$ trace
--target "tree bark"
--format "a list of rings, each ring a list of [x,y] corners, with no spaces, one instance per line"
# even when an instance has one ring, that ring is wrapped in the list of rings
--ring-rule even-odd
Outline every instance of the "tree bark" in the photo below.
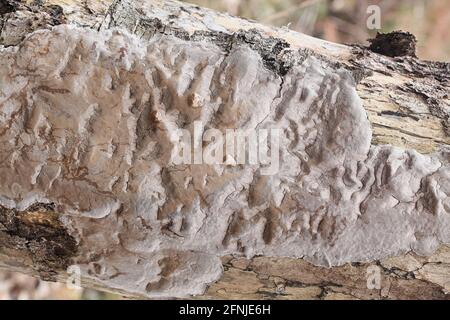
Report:
[[[83,285],[130,296],[265,299],[449,299],[450,283],[450,203],[449,153],[450,137],[449,63],[423,61],[411,56],[387,56],[373,52],[368,48],[335,44],[284,29],[277,29],[184,3],[172,1],[15,1],[1,0],[0,5],[0,138],[3,145],[0,149],[0,267],[63,282],[71,265],[80,266]],[[290,184],[283,181],[274,186],[254,173],[248,186],[239,178],[227,180],[242,183],[248,212],[259,211],[253,215],[239,213],[239,208],[230,209],[224,200],[219,207],[214,200],[227,188],[239,194],[239,185],[231,185],[210,165],[176,167],[178,171],[188,170],[192,181],[182,180],[154,157],[170,154],[170,140],[164,132],[193,123],[193,114],[208,119],[207,107],[217,113],[214,119],[205,121],[213,128],[246,128],[247,123],[264,123],[269,116],[282,130],[289,128],[297,144],[305,143],[304,177]],[[323,201],[329,210],[313,225],[320,209],[302,209],[301,213],[284,216],[291,210],[287,199],[297,206]],[[346,201],[321,194],[341,182],[340,197],[351,190],[361,195]],[[352,173],[351,167],[367,166],[372,183]],[[204,217],[203,210],[222,211],[215,219]],[[308,97],[317,95],[310,108],[295,110],[295,105],[308,106]],[[298,214],[308,230],[294,228]],[[197,172],[204,173],[205,185],[197,186]],[[380,271],[381,286],[368,283]],[[318,183],[319,196],[305,190]],[[329,147],[336,154],[329,160],[323,150]],[[336,181],[334,170],[342,169],[346,172]],[[345,240],[354,227],[356,241]],[[245,176],[247,169],[239,167],[236,175]],[[358,178],[361,182],[358,190],[351,189]],[[280,201],[278,190],[287,186]],[[214,242],[220,236],[223,228],[223,242]],[[364,227],[370,240],[364,242]],[[292,149],[292,140],[284,158]],[[288,227],[283,219],[292,219]],[[210,77],[209,82],[195,81]],[[141,214],[155,211],[155,216]],[[315,136],[310,145],[308,135]]]

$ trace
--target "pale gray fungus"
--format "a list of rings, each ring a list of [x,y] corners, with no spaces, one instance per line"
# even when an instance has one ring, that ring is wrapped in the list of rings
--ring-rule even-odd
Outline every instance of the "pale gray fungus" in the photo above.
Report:
[[[450,174],[448,153],[425,155],[389,146],[371,146],[371,127],[349,71],[335,69],[312,57],[291,68],[283,78],[265,67],[260,55],[243,43],[226,53],[212,43],[190,42],[167,35],[157,35],[145,41],[119,30],[102,32],[62,25],[49,30],[36,31],[17,46],[0,49],[0,206],[22,210],[35,203],[55,203],[64,223],[78,242],[78,255],[73,262],[80,266],[84,277],[112,288],[149,296],[182,296],[202,293],[208,284],[218,279],[222,272],[220,257],[227,254],[301,257],[317,265],[334,266],[350,262],[375,260],[413,250],[419,254],[430,255],[440,243],[450,243]],[[177,128],[191,129],[195,120],[201,120],[206,128],[227,129],[279,128],[282,132],[280,150],[280,171],[272,176],[261,176],[258,166],[169,165],[172,147],[171,132]]]

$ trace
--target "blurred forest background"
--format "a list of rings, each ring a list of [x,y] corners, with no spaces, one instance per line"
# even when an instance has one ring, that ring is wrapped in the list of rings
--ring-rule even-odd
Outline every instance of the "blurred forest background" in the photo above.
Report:
[[[396,30],[402,30],[412,32],[418,39],[418,55],[421,59],[445,61],[450,60],[450,0],[186,0],[189,2],[250,19],[266,24],[280,27],[287,26],[291,29],[316,37],[339,43],[350,43],[367,44],[367,39],[373,37],[377,30],[368,30],[366,22],[368,17],[367,8],[371,5],[378,5],[381,10],[381,32],[388,32]]]
[[[378,5],[381,10],[381,32],[388,32],[396,30],[408,31],[416,35],[418,39],[418,55],[421,59],[445,61],[450,61],[450,0],[276,0],[187,0],[189,2],[261,22],[265,24],[277,26],[285,26],[293,30],[308,34],[312,36],[339,43],[350,43],[367,44],[367,39],[373,37],[377,30],[368,30],[366,22],[369,15],[367,9],[369,5]],[[86,289],[70,290],[63,284],[44,282],[28,276],[9,272],[0,272],[0,299],[116,299],[121,297]]]

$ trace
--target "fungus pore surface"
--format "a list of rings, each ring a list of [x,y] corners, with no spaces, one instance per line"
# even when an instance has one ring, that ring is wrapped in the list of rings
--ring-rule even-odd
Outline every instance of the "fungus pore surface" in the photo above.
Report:
[[[62,24],[49,30],[37,30],[16,46],[0,47],[0,205],[8,210],[24,211],[36,204],[53,204],[61,222],[78,244],[72,263],[80,266],[83,277],[119,290],[149,296],[183,296],[200,293],[223,273],[220,257],[229,254],[251,256],[259,255],[303,258],[317,265],[335,266],[350,262],[369,261],[411,251],[425,255],[431,254],[441,243],[450,243],[450,168],[448,151],[427,155],[390,146],[371,146],[372,131],[351,74],[312,56],[301,60],[282,76],[266,67],[260,54],[243,42],[226,52],[214,43],[188,41],[160,33],[144,41],[122,30],[97,31]],[[173,164],[174,134],[179,128],[191,132],[195,143],[209,143],[195,140],[194,123],[200,123],[202,131],[213,128],[225,133],[227,128],[247,131],[279,129],[279,163],[276,172],[263,175],[261,164]]]

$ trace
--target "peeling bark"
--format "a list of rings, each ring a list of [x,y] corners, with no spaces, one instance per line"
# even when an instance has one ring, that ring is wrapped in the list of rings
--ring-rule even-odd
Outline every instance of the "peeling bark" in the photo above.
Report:
[[[70,265],[71,258],[76,255],[76,241],[68,232],[59,220],[58,215],[54,210],[54,206],[51,204],[36,203],[23,211],[18,211],[14,209],[10,209],[0,206],[0,224],[2,227],[0,234],[2,246],[2,250],[13,252],[16,257],[27,255],[31,256],[33,269],[37,271],[40,277],[45,280],[56,280],[53,276],[60,272],[65,272]]]
[[[448,299],[448,247],[443,246],[433,255],[441,243],[450,243],[449,100],[449,64],[426,62],[407,55],[393,58],[379,55],[366,48],[337,45],[283,29],[275,29],[194,6],[168,1],[70,1],[18,2],[2,1],[0,23],[1,64],[0,111],[1,166],[0,171],[0,265],[46,278],[60,281],[70,263],[81,266],[84,284],[133,296],[182,296],[205,293],[207,298],[331,298]],[[170,132],[178,128],[191,129],[195,119],[202,119],[208,128],[252,130],[256,128],[279,128],[283,133],[280,173],[264,177],[255,166],[170,165],[173,142]],[[367,290],[367,268],[372,262],[382,269],[383,285],[379,291]]]
[[[316,267],[304,261],[286,258],[273,258],[259,257],[251,259],[227,257],[223,259],[225,270],[224,274],[220,281],[210,286],[203,298],[220,299],[302,299],[314,300],[321,299],[328,300],[353,299],[376,300],[382,299],[445,300],[450,299],[450,283],[448,275],[449,261],[449,246],[444,246],[430,257],[422,257],[409,253],[404,255],[370,263],[353,263],[331,269]],[[367,284],[368,278],[368,267],[377,267],[381,272],[380,288],[369,289]]]

